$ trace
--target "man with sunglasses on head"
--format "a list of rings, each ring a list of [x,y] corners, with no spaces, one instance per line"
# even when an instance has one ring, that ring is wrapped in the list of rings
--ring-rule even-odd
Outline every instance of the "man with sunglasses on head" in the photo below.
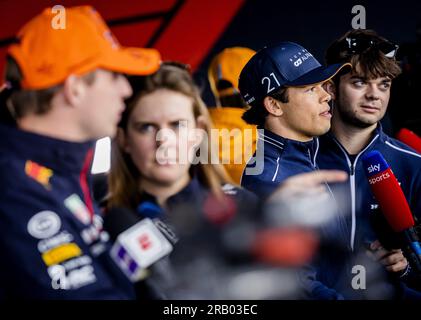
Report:
[[[316,158],[317,165],[323,169],[340,169],[349,173],[349,183],[333,186],[335,196],[343,206],[345,211],[350,213],[347,222],[350,233],[347,237],[354,256],[369,249],[369,255],[384,266],[388,273],[389,284],[383,284],[382,288],[386,288],[376,296],[368,296],[368,298],[419,298],[418,293],[401,284],[411,274],[410,267],[401,250],[392,248],[386,244],[394,237],[378,209],[378,203],[373,198],[361,159],[364,155],[373,150],[377,150],[381,152],[397,177],[414,215],[419,218],[421,214],[421,156],[407,146],[391,138],[383,132],[380,121],[384,116],[388,105],[392,80],[400,74],[401,70],[395,58],[398,46],[394,44],[370,30],[352,30],[333,42],[326,52],[326,60],[328,64],[350,62],[353,67],[351,73],[338,73],[326,87],[332,98],[332,124],[330,132],[320,138],[320,149]]]

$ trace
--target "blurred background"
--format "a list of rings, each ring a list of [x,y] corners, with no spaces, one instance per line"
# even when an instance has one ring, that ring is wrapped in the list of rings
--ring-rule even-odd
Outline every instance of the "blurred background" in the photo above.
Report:
[[[265,46],[286,40],[300,43],[322,61],[325,48],[335,39],[351,28],[354,15],[351,9],[356,5],[364,6],[366,15],[366,28],[376,30],[379,34],[400,45],[398,59],[402,61],[404,73],[394,83],[388,114],[383,121],[385,131],[393,135],[403,126],[421,135],[421,108],[417,92],[421,86],[421,2],[414,0],[404,0],[388,2],[379,0],[361,1],[341,1],[329,0],[317,1],[245,0],[133,0],[106,1],[102,0],[69,0],[65,1],[29,0],[16,1],[8,0],[0,0],[0,71],[2,74],[7,45],[11,43],[20,26],[45,7],[57,5],[71,6],[85,4],[91,4],[102,14],[121,43],[126,46],[154,47],[160,51],[164,60],[176,60],[190,65],[197,83],[202,90],[203,99],[209,107],[215,106],[215,101],[208,84],[207,72],[212,57],[226,47],[241,46],[257,50]],[[108,154],[108,143],[105,139],[101,146],[104,154]],[[106,162],[100,169],[94,169],[100,172],[107,168]]]
[[[421,104],[418,94],[421,88],[421,1],[404,0],[389,2],[380,0],[360,1],[350,1],[324,0],[320,1],[244,0],[121,0],[117,1],[97,0],[70,0],[61,2],[42,0],[0,0],[0,71],[2,75],[6,51],[21,26],[45,7],[57,5],[70,6],[89,4],[95,7],[107,21],[113,32],[123,46],[152,47],[158,49],[161,53],[163,60],[179,61],[189,65],[207,106],[212,108],[216,103],[208,82],[208,71],[211,59],[225,48],[237,46],[250,48],[255,50],[284,41],[297,42],[309,50],[320,61],[324,61],[324,51],[333,40],[352,28],[352,21],[356,14],[351,12],[355,5],[363,6],[365,10],[365,27],[376,31],[382,36],[400,45],[399,58],[404,73],[393,82],[392,97],[387,115],[382,122],[386,132],[393,136],[401,128],[405,127],[421,135]],[[302,261],[291,263],[303,257],[296,254],[302,248],[306,248],[315,241],[312,237],[292,229],[292,233],[282,233],[269,235],[277,247],[261,244],[269,252],[275,252],[269,258],[285,264],[287,260],[292,264],[283,269],[274,268],[268,271],[267,266],[241,267],[229,274],[223,265],[213,274],[209,271],[205,287],[195,288],[222,298],[263,299],[295,297],[299,294],[296,290],[298,284],[287,281],[293,279],[293,267]],[[93,167],[93,173],[103,173],[109,170],[110,139],[105,138],[98,141]],[[246,239],[245,234],[250,234],[251,223],[247,221],[231,231],[228,243],[236,243],[235,239]],[[191,278],[201,280],[204,270],[201,265],[207,266],[212,264],[198,259],[185,274],[187,281]],[[314,209],[316,199],[311,199],[304,203],[302,212],[307,214],[309,210],[305,205]],[[289,221],[277,221],[280,226],[291,224],[303,225],[305,221],[294,220]],[[366,292],[367,297],[382,297],[382,288],[376,288],[374,293]],[[255,288],[259,284],[265,289],[249,292],[244,284]],[[291,217],[298,219],[301,215],[287,207],[284,212],[292,212]],[[281,288],[273,285],[281,282],[285,285]],[[320,208],[326,209],[326,205],[321,203]],[[313,210],[319,218],[322,214]],[[204,281],[192,281],[200,285]],[[308,251],[302,251],[304,257]],[[279,243],[286,244],[279,248]],[[377,268],[370,271],[376,273]]]

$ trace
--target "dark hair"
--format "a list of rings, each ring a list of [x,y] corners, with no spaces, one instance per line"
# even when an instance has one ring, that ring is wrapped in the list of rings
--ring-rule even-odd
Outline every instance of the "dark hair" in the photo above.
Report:
[[[341,37],[335,40],[328,48],[326,52],[325,59],[328,65],[339,63],[344,63],[349,62],[353,65],[352,73],[368,79],[374,79],[380,77],[388,77],[392,79],[397,77],[401,73],[401,69],[397,61],[393,58],[387,57],[376,45],[370,46],[360,52],[350,52],[350,49],[343,45],[347,43],[347,38],[357,38],[370,40],[374,43],[390,43],[388,40],[380,36],[374,30],[367,30],[360,29],[356,30],[350,30]],[[336,85],[340,77],[344,73],[340,73],[333,78]]]
[[[13,86],[13,91],[8,99],[6,103],[10,113],[14,119],[18,119],[30,114],[36,114],[40,115],[45,114],[51,109],[51,101],[55,94],[63,88],[63,84],[56,85],[49,88],[37,90],[24,90],[20,88],[20,84],[23,78],[23,75],[16,61],[12,57],[8,56],[6,61],[5,72],[5,80]],[[95,72],[90,72],[82,77],[87,84],[92,84],[95,79]]]
[[[246,102],[245,102],[240,93],[235,93],[231,95],[221,96],[219,99],[222,107],[242,108],[246,108],[247,106]]]
[[[236,89],[230,81],[223,79],[221,79],[216,82],[216,90],[218,91],[218,95],[215,95],[216,104],[222,107],[241,108],[247,108],[247,103],[245,102],[237,88]],[[218,102],[219,99],[219,104]]]
[[[266,117],[269,114],[263,104],[263,100],[259,103],[257,103],[252,106],[248,110],[244,112],[242,118],[246,123],[261,126],[265,125]],[[283,103],[288,103],[288,92],[287,87],[280,87],[277,91],[268,95],[279,101]]]

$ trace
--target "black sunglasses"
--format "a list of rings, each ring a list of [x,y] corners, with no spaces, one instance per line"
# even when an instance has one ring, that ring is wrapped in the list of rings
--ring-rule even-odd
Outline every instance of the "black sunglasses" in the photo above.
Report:
[[[374,40],[369,37],[365,37],[358,36],[354,37],[348,37],[344,39],[342,45],[347,50],[349,54],[359,54],[365,51],[370,48],[374,48],[378,50],[383,53],[386,57],[390,58],[394,58],[396,57],[399,46],[389,41],[380,41]]]

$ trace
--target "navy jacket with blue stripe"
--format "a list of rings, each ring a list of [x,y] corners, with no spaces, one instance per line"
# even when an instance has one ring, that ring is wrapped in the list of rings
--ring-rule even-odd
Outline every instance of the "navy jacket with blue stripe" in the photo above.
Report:
[[[363,155],[373,150],[379,151],[388,163],[399,182],[409,204],[414,217],[421,219],[421,155],[406,145],[386,135],[379,124],[374,133],[372,138],[365,148],[357,155],[351,157],[331,132],[319,138],[320,144],[319,152],[316,156],[316,163],[322,169],[336,169],[346,171],[349,175],[349,182],[340,184],[332,185],[331,188],[341,206],[341,211],[345,213],[348,233],[346,237],[354,256],[364,251],[368,244],[377,239],[381,240],[380,236],[383,232],[383,239],[388,240],[392,237],[391,230],[376,228],[378,218],[374,219],[376,214],[381,216],[378,204],[371,191],[361,159]],[[394,287],[403,287],[400,298],[413,297],[420,298],[419,293],[413,292],[397,280],[404,280],[408,277],[399,278],[395,277],[389,284],[395,283]],[[389,286],[391,294],[396,297],[396,292]]]
[[[377,238],[370,226],[370,214],[379,207],[377,202],[372,194],[363,166],[361,159],[363,155],[373,150],[379,151],[388,163],[399,182],[412,211],[413,215],[419,219],[421,218],[421,155],[406,145],[390,137],[383,132],[381,126],[379,125],[369,143],[352,161],[345,149],[333,135],[329,133],[319,138],[320,144],[320,148],[316,158],[317,165],[322,169],[336,169],[346,171],[349,175],[349,182],[333,188],[336,196],[341,199],[343,210],[349,213],[347,221],[350,232],[347,236],[351,248],[360,247],[366,243],[371,242]]]
[[[257,147],[258,148],[253,157],[253,161],[249,161],[243,173],[241,181],[241,185],[245,188],[253,192],[263,199],[269,195],[286,179],[297,174],[314,171],[316,168],[314,160],[318,147],[318,140],[314,139],[308,142],[301,142],[284,138],[266,129],[259,128]],[[253,168],[257,165],[261,165],[261,163],[257,164],[256,161],[263,162],[261,173],[256,175],[247,173],[247,168]],[[263,159],[259,158],[259,154],[263,155]],[[263,152],[258,152],[263,149]]]
[[[241,184],[242,186],[258,195],[262,199],[268,197],[283,181],[292,176],[303,173],[314,171],[318,169],[315,163],[315,159],[318,153],[319,143],[316,138],[308,142],[301,142],[284,138],[268,130],[259,129],[257,148],[253,158],[247,165],[243,173]],[[329,269],[321,270],[314,265],[303,271],[301,275],[304,289],[311,298],[322,299],[339,299],[343,298],[341,294],[329,287],[329,283],[334,284],[338,275]],[[330,256],[323,255],[323,263],[330,265],[326,260],[334,259],[338,252],[342,254],[349,251],[346,235],[349,233],[342,213],[338,213],[331,222],[321,228],[320,232],[324,239],[328,241],[335,242],[336,247],[335,252]],[[261,165],[261,173],[255,175],[247,174],[247,168],[255,167]],[[259,150],[263,157],[259,159]],[[321,276],[319,272],[323,272],[325,276]]]

